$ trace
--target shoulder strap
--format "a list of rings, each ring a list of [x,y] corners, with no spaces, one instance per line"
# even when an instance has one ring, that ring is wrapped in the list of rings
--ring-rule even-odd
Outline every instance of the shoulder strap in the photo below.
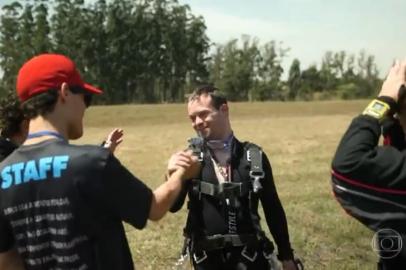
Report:
[[[262,188],[262,186],[260,182],[260,180],[264,178],[265,174],[263,169],[262,160],[262,149],[258,146],[254,144],[249,142],[245,142],[244,144],[244,148],[246,152],[246,154],[247,162],[250,164],[250,168],[249,175],[251,179],[254,193],[258,193]]]
[[[246,151],[246,157],[247,161],[250,165],[250,170],[249,175],[251,179],[252,184],[252,188],[249,193],[249,205],[251,216],[252,224],[256,232],[258,240],[268,240],[265,233],[262,229],[259,216],[257,212],[258,202],[257,204],[257,199],[253,199],[258,197],[259,192],[262,188],[262,184],[261,186],[260,180],[264,178],[265,174],[263,169],[262,158],[262,149],[258,145],[248,142],[244,142],[244,151]],[[256,202],[253,201],[256,200]]]

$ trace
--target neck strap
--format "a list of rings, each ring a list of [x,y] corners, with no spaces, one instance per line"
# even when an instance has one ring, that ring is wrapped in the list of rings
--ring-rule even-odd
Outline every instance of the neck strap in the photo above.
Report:
[[[62,140],[66,141],[64,137],[59,133],[54,131],[44,130],[43,131],[33,132],[35,133],[30,133],[27,135],[27,139],[38,138],[38,137],[49,136],[55,137]]]
[[[221,140],[210,140],[206,142],[207,146],[211,149],[214,150],[229,149],[230,147],[234,136],[232,132],[227,139],[223,141]]]

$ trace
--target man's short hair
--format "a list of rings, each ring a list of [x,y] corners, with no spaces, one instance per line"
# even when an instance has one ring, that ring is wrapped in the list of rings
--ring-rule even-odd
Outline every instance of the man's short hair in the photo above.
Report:
[[[188,98],[188,102],[194,101],[199,99],[201,95],[209,95],[211,98],[211,104],[216,110],[220,110],[221,105],[226,104],[227,104],[227,100],[224,94],[216,87],[212,85],[203,85],[198,87],[190,94]]]
[[[22,109],[24,116],[28,119],[32,119],[38,116],[44,116],[53,111],[57,102],[58,98],[58,90],[54,89],[47,91],[34,96],[22,103]]]
[[[14,135],[18,134],[20,132],[21,124],[25,118],[19,101],[17,96],[13,92],[9,92],[5,97],[1,99],[0,104],[0,126],[1,130],[0,135],[5,138],[10,138]]]

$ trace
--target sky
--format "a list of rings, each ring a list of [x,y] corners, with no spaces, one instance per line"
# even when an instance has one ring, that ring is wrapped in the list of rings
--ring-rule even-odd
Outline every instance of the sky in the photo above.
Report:
[[[265,42],[273,40],[280,42],[290,49],[284,66],[288,67],[294,58],[299,58],[303,69],[312,64],[319,64],[326,51],[337,51],[344,50],[350,53],[358,54],[362,49],[376,57],[376,62],[381,75],[384,76],[395,58],[406,58],[406,0],[179,0],[180,3],[190,5],[193,14],[202,15],[205,19],[208,37],[215,43],[224,43],[233,38],[239,38],[244,34],[259,38],[260,41]]]
[[[207,27],[207,34],[212,42],[222,44],[234,38],[239,38],[244,34],[256,37],[263,42],[274,40],[281,43],[290,50],[284,64],[286,70],[294,58],[300,59],[302,69],[312,64],[320,64],[322,58],[326,51],[336,52],[342,50],[350,53],[357,54],[363,49],[376,57],[376,61],[381,77],[385,75],[394,59],[406,57],[406,0],[177,0],[182,4],[188,4],[193,14],[203,16]],[[0,6],[10,2],[10,0],[0,0]]]

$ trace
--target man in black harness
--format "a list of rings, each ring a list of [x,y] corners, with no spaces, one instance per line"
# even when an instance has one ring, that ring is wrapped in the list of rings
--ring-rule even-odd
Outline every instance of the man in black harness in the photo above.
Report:
[[[377,269],[384,270],[393,270],[406,269],[406,146],[405,142],[406,118],[406,100],[405,96],[406,70],[406,59],[402,62],[397,61],[390,71],[377,98],[370,103],[361,115],[354,118],[339,145],[332,164],[332,181],[334,193],[338,201],[347,212],[376,233],[376,243],[373,248],[379,252],[380,261]],[[385,138],[383,147],[378,144],[381,134]]]
[[[285,270],[297,269],[290,243],[286,218],[274,184],[271,167],[267,157],[257,145],[240,142],[233,134],[230,123],[227,100],[213,86],[204,86],[194,91],[189,98],[188,107],[188,113],[193,127],[200,136],[190,141],[191,147],[203,162],[200,178],[186,184],[170,211],[175,212],[182,207],[187,193],[189,197],[188,207],[189,211],[186,227],[184,231],[186,238],[186,247],[192,259],[194,268],[199,270],[232,269],[270,269],[270,263],[276,263],[273,253],[273,245],[261,228],[257,208],[260,200],[264,210],[267,223],[278,247],[279,257]],[[171,157],[168,164],[168,175],[186,163],[187,159],[181,151]]]

